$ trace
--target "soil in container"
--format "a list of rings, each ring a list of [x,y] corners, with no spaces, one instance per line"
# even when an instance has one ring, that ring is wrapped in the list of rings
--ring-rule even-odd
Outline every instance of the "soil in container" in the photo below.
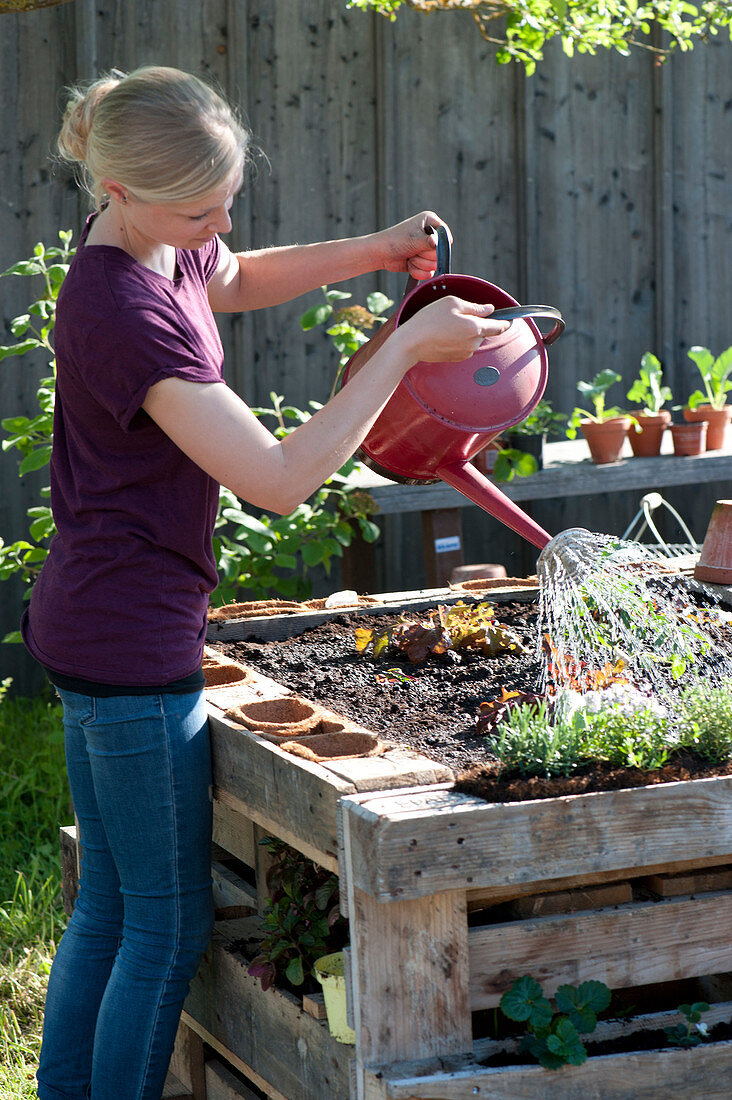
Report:
[[[222,642],[219,648],[229,656],[252,667],[308,699],[319,702],[387,740],[404,745],[453,768],[466,784],[475,779],[474,770],[481,769],[480,786],[498,782],[489,772],[493,761],[489,741],[477,734],[476,720],[480,703],[497,698],[502,691],[536,691],[543,671],[536,649],[538,604],[534,601],[495,604],[497,620],[512,629],[525,645],[526,653],[504,652],[495,657],[452,651],[415,666],[402,654],[376,658],[356,652],[355,627],[382,626],[399,616],[354,616],[345,614],[294,637],[279,641]],[[527,779],[503,775],[491,798],[508,801],[631,786],[732,773],[689,756],[653,773],[592,763],[569,777]],[[712,628],[716,655],[732,657],[732,626],[722,623]],[[680,597],[705,603],[703,595],[693,592],[683,577],[678,578]]]

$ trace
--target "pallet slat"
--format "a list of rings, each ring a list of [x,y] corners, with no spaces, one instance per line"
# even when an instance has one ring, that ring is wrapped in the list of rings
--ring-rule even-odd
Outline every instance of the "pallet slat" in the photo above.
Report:
[[[539,883],[582,875],[634,869],[639,876],[646,865],[673,867],[677,859],[722,863],[732,855],[732,776],[518,803],[489,803],[449,791],[376,795],[371,799],[342,799],[341,810],[350,820],[349,829],[355,885],[381,900],[415,898],[446,889],[504,888],[508,885]]]
[[[652,984],[732,970],[732,943],[728,932],[732,924],[732,892],[682,900],[627,904],[614,909],[535,918],[471,929],[469,935],[471,1003],[473,1010],[494,1007],[517,978],[529,973],[540,983],[547,996],[552,996],[560,984],[599,980],[612,989]]]
[[[249,975],[241,957],[231,952],[231,944],[257,924],[247,921],[231,921],[218,925],[193,982],[184,1007],[184,1021],[226,1060],[240,1070],[269,1095],[294,1100],[322,1100],[323,1096],[349,1097],[349,1063],[354,1049],[338,1043],[330,1036],[327,1025],[304,1012],[298,999],[285,992],[263,991],[258,981]]]
[[[660,1051],[636,1054],[610,1055],[588,1059],[582,1066],[568,1066],[553,1072],[538,1066],[525,1066],[497,1069],[471,1067],[449,1073],[437,1071],[422,1078],[391,1078],[388,1070],[366,1074],[364,1100],[475,1100],[546,1100],[551,1096],[567,1100],[656,1100],[669,1097],[702,1097],[706,1100],[727,1100],[732,1092],[732,1042],[699,1047],[686,1051]]]

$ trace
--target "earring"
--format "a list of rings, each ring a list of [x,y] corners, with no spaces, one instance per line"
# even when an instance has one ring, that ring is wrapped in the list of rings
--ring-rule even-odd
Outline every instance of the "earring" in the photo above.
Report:
[[[128,200],[126,195],[125,194],[122,198],[122,204],[125,205],[126,205]]]

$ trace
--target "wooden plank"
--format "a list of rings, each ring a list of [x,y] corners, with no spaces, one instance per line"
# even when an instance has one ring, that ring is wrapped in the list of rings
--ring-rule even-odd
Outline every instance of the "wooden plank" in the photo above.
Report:
[[[213,807],[213,841],[226,851],[251,868],[256,868],[256,843],[254,837],[254,822],[244,814],[236,811],[225,802],[214,798]]]
[[[702,1097],[706,1100],[728,1100],[732,1086],[732,1041],[699,1046],[690,1050],[670,1050],[592,1057],[580,1066],[566,1066],[557,1071],[548,1071],[539,1066],[523,1066],[496,1068],[470,1066],[466,1068],[432,1073],[425,1077],[392,1077],[387,1069],[367,1072],[364,1100],[470,1100],[477,1095],[482,1100],[546,1100],[550,1096],[568,1100],[586,1100],[591,1097],[601,1100],[686,1100],[690,1097]]]
[[[632,888],[630,882],[624,881],[594,886],[587,886],[515,899],[511,904],[511,913],[518,918],[527,918],[594,909],[625,904],[632,901]]]
[[[369,1062],[470,1050],[472,1032],[468,991],[467,915],[464,892],[435,893],[429,898],[380,906],[373,898],[354,887],[353,853],[349,841],[349,820],[345,818],[341,837],[342,891],[345,883],[349,921],[348,983],[350,988],[349,1003],[357,1042],[356,1096],[363,1094],[363,1066]]]
[[[617,463],[598,466],[590,460],[586,444],[575,441],[548,445],[550,454],[561,454],[561,459],[549,459],[544,468],[532,475],[501,484],[501,491],[515,502],[563,498],[629,490],[647,491],[649,486],[659,489],[675,486],[686,486],[729,480],[732,476],[732,452],[728,446],[724,451],[706,452],[700,456],[679,457],[669,454],[648,458],[637,458],[629,454]],[[382,514],[466,507],[471,504],[461,493],[443,483],[416,486],[392,483],[368,470],[359,476],[359,485],[369,491]]]
[[[449,582],[453,569],[464,564],[461,509],[456,507],[447,509],[429,510],[422,511],[423,549],[427,584],[431,587],[446,586]]]
[[[184,1087],[182,1083],[172,1074],[169,1072],[165,1081],[162,1094],[162,1100],[198,1100],[198,1098],[194,1098],[192,1093]],[[206,1098],[201,1099],[206,1100]]]
[[[230,947],[247,923],[243,922],[229,930],[225,925],[218,925],[193,982],[185,1006],[185,1019],[194,1030],[227,1061],[240,1070],[269,1095],[282,1096],[289,1100],[322,1100],[323,1096],[347,1097],[349,1093],[349,1062],[354,1049],[338,1043],[330,1035],[326,1025],[303,1012],[299,1000],[287,993],[275,990],[263,991],[258,981],[248,974],[243,960],[231,952]]]
[[[337,869],[336,805],[341,796],[355,792],[355,787],[319,765],[283,752],[277,746],[210,712],[213,766],[214,797],[288,843],[330,870]]]
[[[244,917],[252,913],[231,912],[235,910],[248,909],[253,912],[257,912],[257,890],[220,861],[214,860],[212,864],[213,896],[218,920],[230,916]]]
[[[424,897],[436,891],[498,887],[515,884],[546,883],[583,874],[618,871],[640,875],[645,866],[664,864],[671,870],[677,857],[721,863],[732,856],[732,777],[723,777],[521,803],[493,804],[449,791],[376,795],[360,802],[345,796],[341,805],[349,830],[355,886],[381,900]]]
[[[353,784],[357,791],[365,792],[397,788],[405,788],[454,780],[454,774],[450,768],[411,750],[397,746],[380,756],[352,758],[325,764],[328,770],[342,779]]]
[[[639,880],[639,884],[644,886],[660,897],[670,897],[687,894],[693,894],[728,889],[732,888],[732,868],[726,867],[670,875],[666,874],[652,875]]]
[[[252,1088],[245,1084],[218,1058],[208,1060],[205,1069],[206,1093],[206,1100],[258,1100],[259,1093],[255,1093]]]
[[[177,1032],[169,1069],[169,1076],[173,1082],[178,1083],[193,1100],[206,1100],[204,1077],[204,1054],[200,1037],[181,1019]]]
[[[732,892],[709,894],[700,898],[632,904],[575,914],[534,918],[469,929],[471,1009],[493,1008],[516,979],[528,973],[539,981],[547,996],[552,996],[561,983],[577,984],[592,979],[604,982],[610,989],[646,985],[732,970],[732,944],[728,933],[732,923]]]

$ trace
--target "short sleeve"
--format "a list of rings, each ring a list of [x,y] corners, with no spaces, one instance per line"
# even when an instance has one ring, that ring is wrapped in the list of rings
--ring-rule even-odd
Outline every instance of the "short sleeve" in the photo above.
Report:
[[[207,285],[215,273],[219,265],[221,254],[221,242],[218,235],[197,251],[202,265],[203,276]]]
[[[120,312],[100,325],[90,336],[90,353],[85,357],[87,375],[83,380],[90,394],[110,413],[123,429],[128,430],[132,419],[142,405],[151,386],[167,377],[179,377],[189,382],[206,383],[223,381],[221,369],[201,349],[201,334],[191,330],[190,322],[173,324],[164,315],[148,310],[135,309]]]

